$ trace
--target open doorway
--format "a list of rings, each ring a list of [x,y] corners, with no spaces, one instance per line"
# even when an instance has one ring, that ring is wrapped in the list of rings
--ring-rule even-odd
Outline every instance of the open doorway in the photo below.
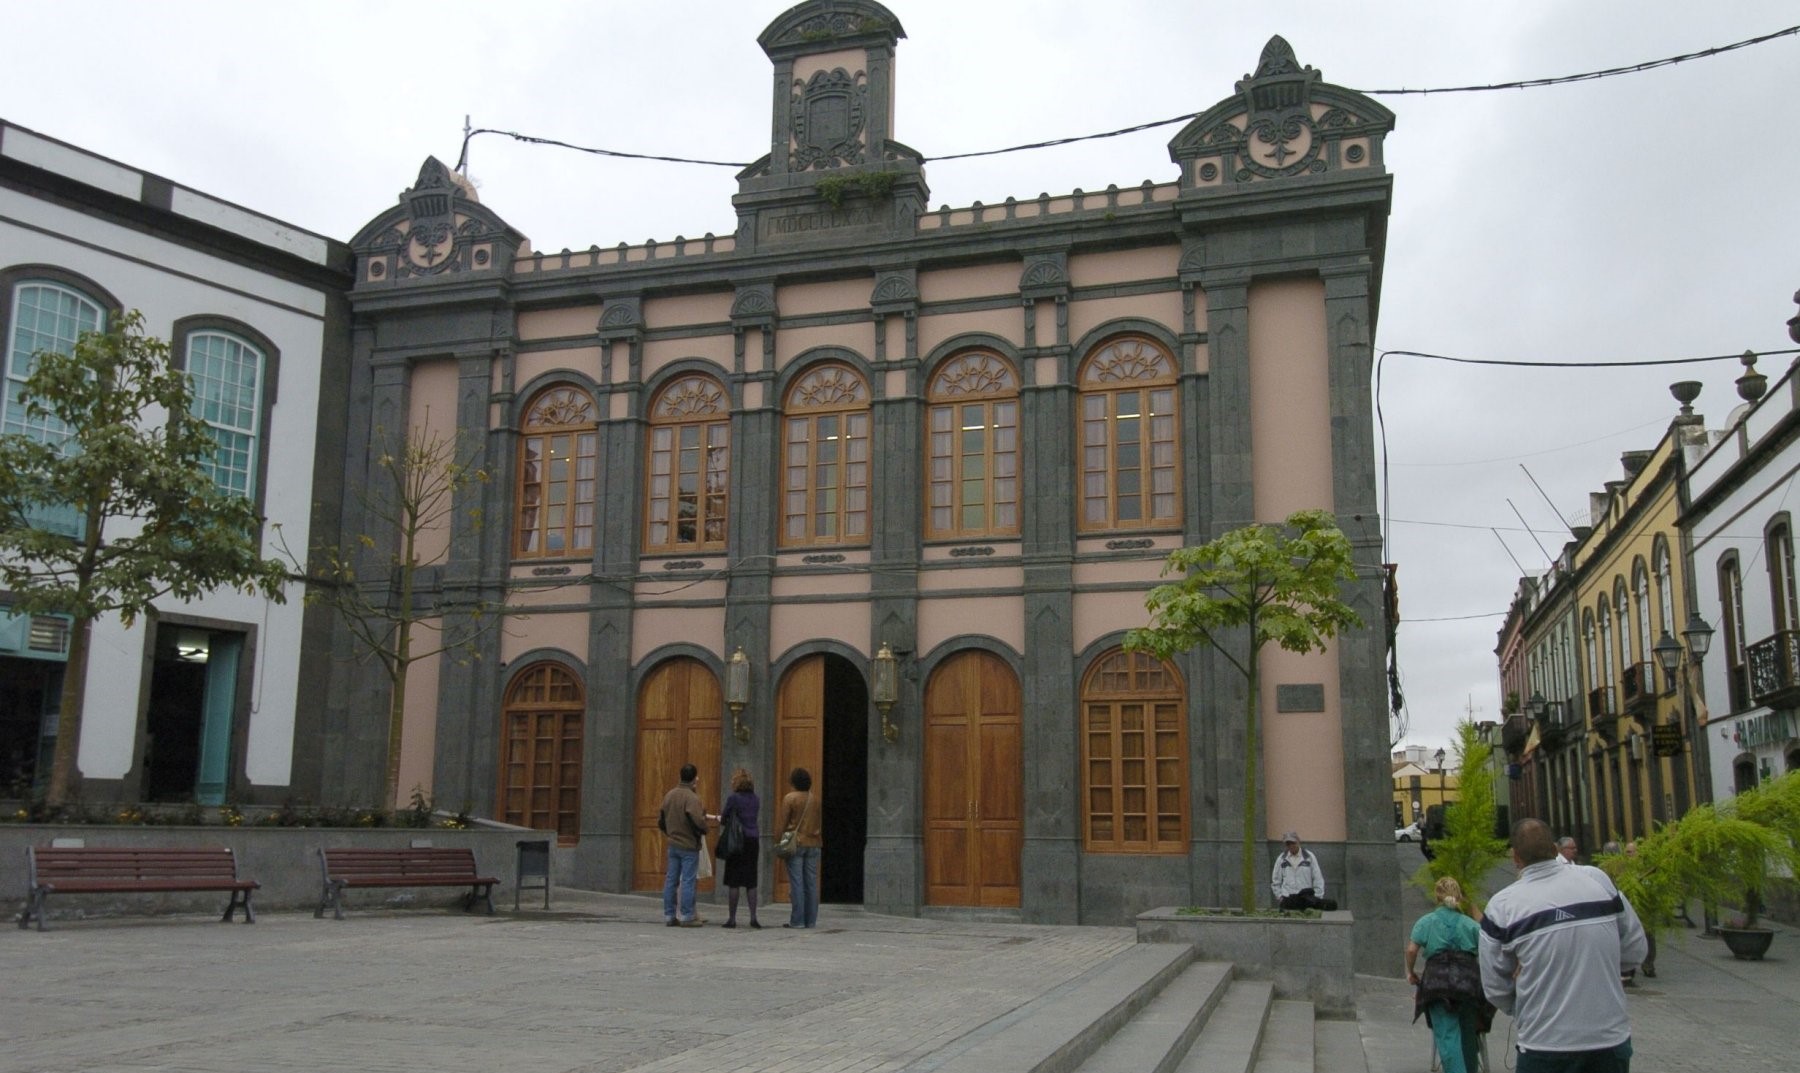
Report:
[[[240,633],[166,624],[159,627],[147,705],[142,799],[150,802],[189,801],[204,805],[224,804],[229,779],[239,663],[245,637]]]
[[[811,772],[821,811],[823,847],[820,866],[820,902],[861,904],[864,887],[864,853],[867,839],[868,711],[869,703],[866,683],[856,664],[843,657],[828,653],[802,658],[782,676],[777,699],[777,760],[773,791],[767,796],[775,803],[788,792],[788,773],[798,766]],[[787,900],[785,869],[775,869],[773,901]]]

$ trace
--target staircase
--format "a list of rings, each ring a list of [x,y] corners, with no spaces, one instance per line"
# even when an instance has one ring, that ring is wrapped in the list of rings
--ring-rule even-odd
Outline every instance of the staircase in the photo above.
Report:
[[[904,1073],[1369,1073],[1357,1022],[1316,1020],[1312,1002],[1275,999],[1271,982],[1236,979],[1230,964],[1197,961],[1191,947],[1177,944],[1140,944],[1118,954],[1076,978],[907,1066]]]

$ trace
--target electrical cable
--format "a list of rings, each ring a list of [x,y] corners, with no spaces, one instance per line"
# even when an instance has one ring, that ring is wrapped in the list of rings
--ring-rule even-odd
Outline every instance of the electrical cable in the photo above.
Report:
[[[1498,83],[1429,88],[1399,88],[1350,90],[1369,96],[1432,95],[1538,88],[1591,81],[1654,70],[1698,59],[1710,58],[1800,33],[1799,25],[1737,42],[1655,60],[1579,73]],[[499,134],[529,144],[549,145],[607,157],[737,168],[750,167],[750,162],[723,161],[580,146],[561,140],[494,128],[465,130],[456,170],[462,171],[467,167],[469,142],[477,134]],[[1042,140],[1007,147],[919,158],[921,162],[941,162],[986,157],[1117,137],[1190,121],[1205,113],[1200,111],[1103,132]]]

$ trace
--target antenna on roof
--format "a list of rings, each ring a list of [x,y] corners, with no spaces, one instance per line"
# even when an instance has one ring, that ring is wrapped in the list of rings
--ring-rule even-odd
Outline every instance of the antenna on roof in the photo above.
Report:
[[[1544,556],[1547,562],[1554,562],[1554,558],[1544,547],[1521,513],[1508,497],[1506,501],[1520,521],[1525,530],[1529,534]]]
[[[465,120],[463,130],[463,149],[456,170],[466,177],[468,165],[468,146],[472,134],[471,119],[470,114],[465,114]]]
[[[1497,528],[1490,527],[1490,530],[1502,546],[1519,571],[1521,577],[1528,576],[1529,573],[1519,562],[1498,532]]]
[[[1543,497],[1555,516],[1568,528],[1568,524],[1553,502],[1524,464],[1520,462],[1520,467]],[[1572,538],[1574,536],[1573,529],[1569,529]]]

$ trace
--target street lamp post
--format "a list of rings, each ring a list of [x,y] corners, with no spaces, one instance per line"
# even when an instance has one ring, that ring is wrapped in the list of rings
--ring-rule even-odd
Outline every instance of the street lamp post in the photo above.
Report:
[[[1679,668],[1682,704],[1681,723],[1688,746],[1684,753],[1690,782],[1699,801],[1711,803],[1710,759],[1705,734],[1699,733],[1693,700],[1691,667],[1697,670],[1709,650],[1714,629],[1694,611],[1681,631],[1686,644],[1676,641],[1666,629],[1651,650],[1666,674],[1674,675]],[[1716,936],[1716,921],[1709,909],[1705,914],[1703,936]]]

